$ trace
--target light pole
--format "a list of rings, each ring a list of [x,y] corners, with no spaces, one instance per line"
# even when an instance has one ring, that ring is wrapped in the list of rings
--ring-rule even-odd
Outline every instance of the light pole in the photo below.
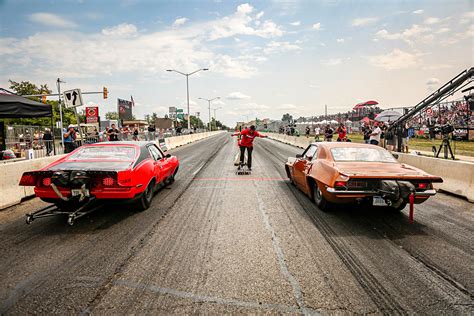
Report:
[[[216,110],[222,109],[222,107],[217,107],[219,108],[215,108],[213,109],[214,113],[215,125],[216,131],[217,129],[217,121]]]
[[[188,124],[188,130],[192,129],[191,128],[190,121],[190,114],[189,95],[189,79],[188,81],[189,76],[190,76],[200,71],[205,71],[210,70],[207,68],[202,68],[189,73],[185,73],[172,69],[168,69],[165,71],[171,72],[175,72],[185,76],[186,77],[187,93],[187,106]]]
[[[212,99],[208,99],[200,97],[198,99],[204,100],[208,102],[209,119],[209,131],[211,131],[211,101],[213,101],[217,99],[220,99],[220,97],[216,97]]]

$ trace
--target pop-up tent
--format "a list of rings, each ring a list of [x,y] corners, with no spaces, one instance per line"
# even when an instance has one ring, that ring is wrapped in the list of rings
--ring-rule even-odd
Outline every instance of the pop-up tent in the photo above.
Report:
[[[0,118],[19,118],[42,117],[52,117],[52,106],[49,104],[45,104],[38,102],[13,94],[3,93],[0,90]]]

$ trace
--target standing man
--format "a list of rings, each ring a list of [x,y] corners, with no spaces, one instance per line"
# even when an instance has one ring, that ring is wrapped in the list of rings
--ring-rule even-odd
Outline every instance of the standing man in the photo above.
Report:
[[[325,134],[325,141],[330,142],[332,141],[334,131],[333,130],[330,126],[331,125],[327,125],[324,132]]]
[[[314,130],[315,132],[315,141],[319,141],[320,139],[319,140],[320,131],[320,127],[318,126],[316,126]]]
[[[46,149],[46,156],[50,156],[50,155],[53,150],[53,142],[52,144],[53,139],[52,134],[49,128],[46,128],[44,133],[43,136],[43,141],[45,145]]]
[[[364,143],[369,144],[370,142],[370,135],[372,132],[371,127],[370,129],[370,124],[365,122],[362,128]]]
[[[107,132],[108,138],[109,136],[109,141],[119,141],[118,136],[120,132],[116,127],[115,124],[112,124],[110,129]]]
[[[378,122],[375,122],[374,124],[374,128],[371,134],[370,135],[370,144],[377,145],[379,145],[381,137],[382,130],[380,128]]]
[[[238,144],[240,149],[240,163],[239,170],[240,166],[244,164],[245,151],[247,148],[247,165],[249,170],[251,171],[252,161],[253,142],[255,137],[259,137],[263,138],[268,137],[261,134],[256,131],[254,125],[252,125],[247,129],[243,129],[240,133],[238,132],[231,135],[234,136],[242,136]]]
[[[306,139],[307,138],[308,138],[310,134],[310,128],[308,125],[305,130]]]
[[[67,129],[68,130],[65,130],[63,134],[64,142],[64,153],[69,153],[73,151],[77,146],[75,140],[76,142],[76,132],[73,125],[69,125]]]

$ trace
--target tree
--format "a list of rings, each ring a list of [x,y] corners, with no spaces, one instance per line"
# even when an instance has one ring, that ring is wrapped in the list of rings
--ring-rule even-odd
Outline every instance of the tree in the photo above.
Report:
[[[287,113],[283,115],[282,120],[284,122],[286,122],[291,123],[293,119],[293,117],[288,113]]]
[[[108,120],[117,120],[119,119],[118,112],[108,112],[105,114],[105,118]]]

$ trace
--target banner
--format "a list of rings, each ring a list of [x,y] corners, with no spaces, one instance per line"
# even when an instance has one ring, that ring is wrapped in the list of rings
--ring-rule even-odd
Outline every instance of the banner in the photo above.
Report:
[[[132,102],[127,100],[119,99],[117,99],[118,111],[119,119],[124,120],[131,120],[133,119],[132,114]]]
[[[172,127],[172,125],[173,121],[171,119],[161,118],[157,118],[155,121],[155,127],[157,128],[168,129]]]
[[[94,123],[98,123],[99,112],[99,108],[97,107],[86,107],[86,123],[89,124]]]

